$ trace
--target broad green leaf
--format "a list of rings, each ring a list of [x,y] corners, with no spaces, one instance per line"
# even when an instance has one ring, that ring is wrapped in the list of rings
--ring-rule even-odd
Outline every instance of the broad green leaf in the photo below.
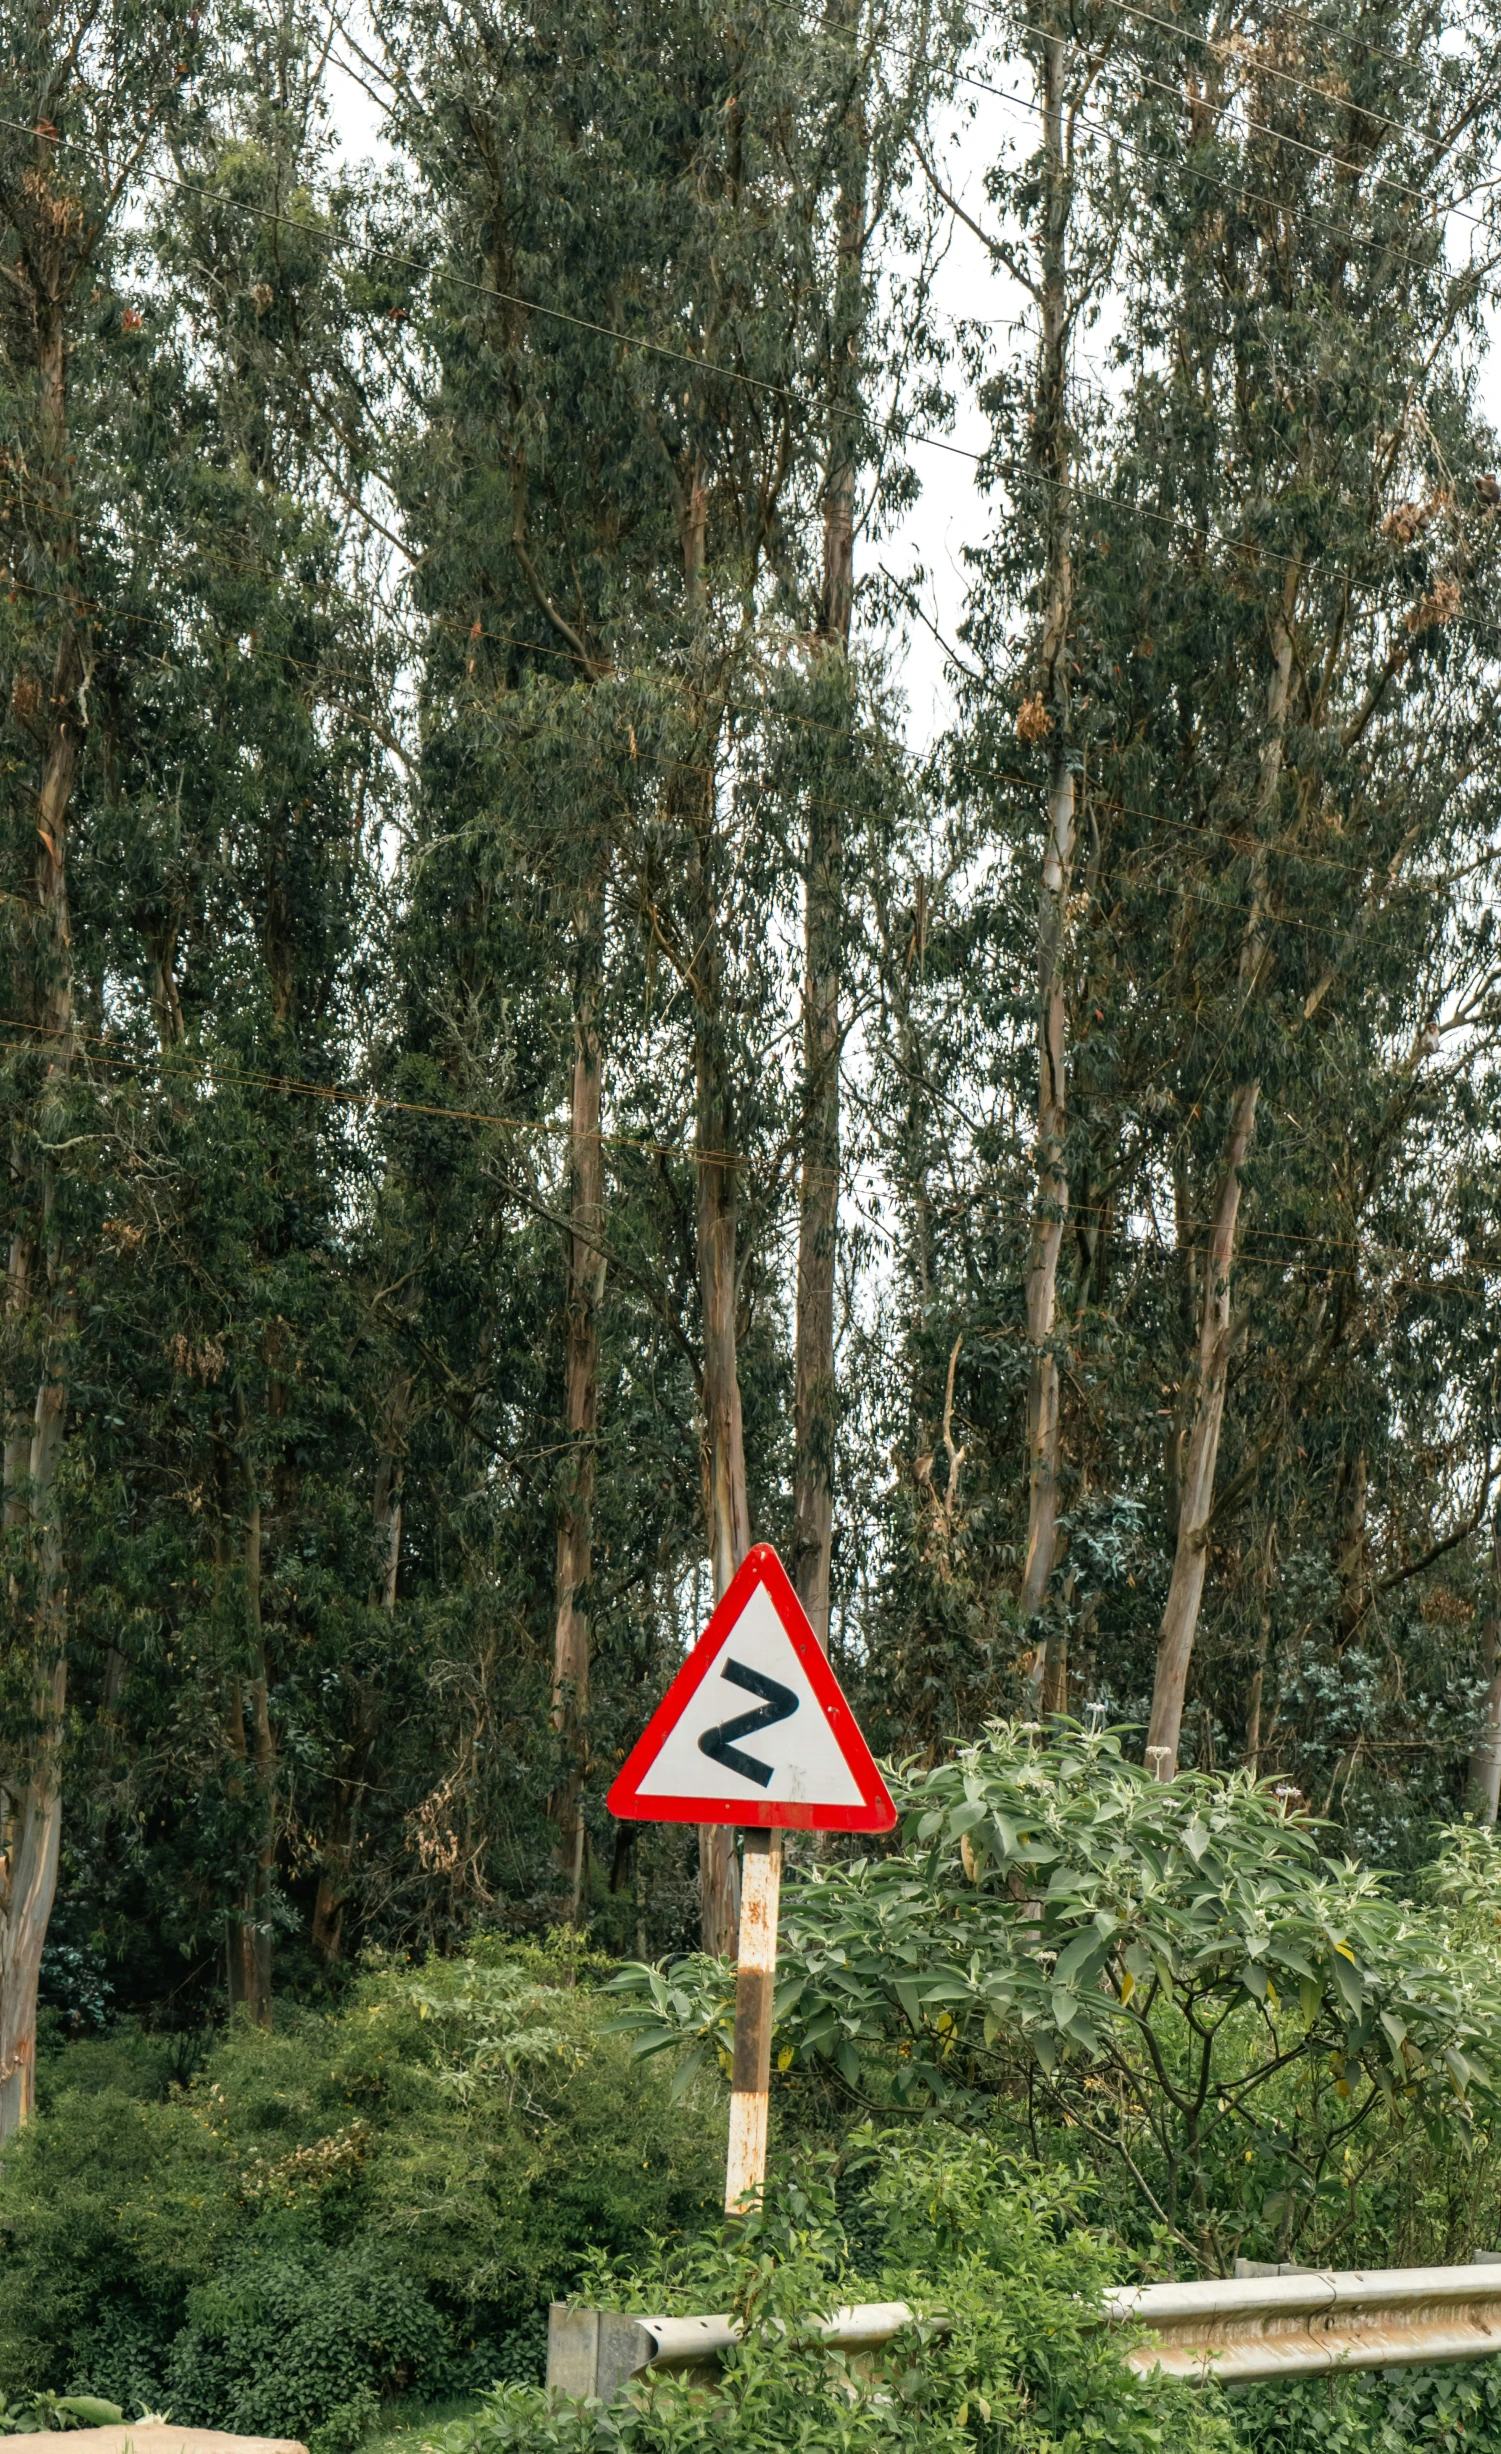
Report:
[[[680,2101],[705,2065],[709,2057],[707,2047],[699,2046],[688,2052],[678,2064],[671,2079],[669,2091],[671,2100],[675,2103]]]
[[[1074,1938],[1058,1956],[1053,1973],[1055,1984],[1087,1983],[1103,1963],[1108,1950],[1108,1939],[1091,1927]]]

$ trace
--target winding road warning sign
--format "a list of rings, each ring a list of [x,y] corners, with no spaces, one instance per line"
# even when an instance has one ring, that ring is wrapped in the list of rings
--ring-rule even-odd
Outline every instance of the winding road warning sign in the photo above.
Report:
[[[619,1818],[860,1832],[889,1830],[897,1820],[891,1799],[785,1571],[771,1546],[762,1543],[750,1552],[609,1792],[608,1807]]]

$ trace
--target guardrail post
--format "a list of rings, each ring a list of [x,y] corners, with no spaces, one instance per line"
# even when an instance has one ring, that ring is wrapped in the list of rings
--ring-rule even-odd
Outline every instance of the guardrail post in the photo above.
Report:
[[[648,2366],[657,2348],[654,2336],[634,2315],[556,2302],[550,2305],[546,2384],[579,2399],[595,2396],[607,2403]]]

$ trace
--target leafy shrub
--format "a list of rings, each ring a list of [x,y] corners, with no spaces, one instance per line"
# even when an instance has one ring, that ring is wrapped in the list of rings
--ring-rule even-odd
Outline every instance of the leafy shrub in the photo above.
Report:
[[[1287,1796],[1241,1772],[1158,1781],[1124,1756],[1117,1736],[1061,1729],[1047,1739],[999,1722],[950,1760],[895,1781],[904,1845],[886,1856],[829,1865],[785,1890],[777,2005],[779,2070],[820,2064],[853,2091],[911,2109],[936,2104],[990,2129],[1019,2102],[1073,2154],[1081,2140],[1113,2179],[1139,2248],[1222,2274],[1237,2255],[1320,2258],[1361,2219],[1358,2192],[1424,2139],[1448,2156],[1487,2131],[1497,2108],[1489,2041],[1501,2024],[1501,1855],[1451,1835],[1426,1907],[1398,1900],[1370,1869],[1324,1859],[1309,1820],[1289,1814]],[[642,2053],[687,2047],[679,2067],[724,2056],[733,2022],[734,1973],[700,1957],[662,1970],[630,1968],[616,1982]],[[1371,2165],[1371,2141],[1397,2149]]]
[[[1233,2398],[1237,2429],[1252,2454],[1497,2454],[1501,2447],[1501,2363],[1491,2359],[1453,2365],[1313,2380],[1288,2380],[1248,2389]]]
[[[0,2436],[41,2433],[51,2429],[68,2430],[101,2427],[119,2423],[124,2415],[120,2407],[101,2398],[83,2396],[63,2397],[45,2391],[17,2406],[0,2398]]]
[[[716,2205],[723,2135],[701,2098],[670,2106],[665,2079],[634,2070],[622,2042],[607,2034],[594,1966],[559,1951],[509,1951],[497,1943],[453,1962],[371,1968],[337,2014],[290,2013],[272,2035],[237,2023],[187,2084],[175,2083],[150,2043],[113,2038],[63,2047],[51,2062],[40,2117],[8,2150],[0,2192],[0,2394],[15,2397],[60,2384],[209,2424],[320,2438],[331,2454],[360,2436],[381,2397],[408,2382],[436,2390],[541,2371],[547,2300],[571,2289],[590,2257],[622,2255],[695,2224]]]
[[[106,2028],[110,2020],[115,1989],[109,1979],[103,1953],[96,1946],[49,1938],[42,1954],[39,1991],[40,2004],[55,2015],[66,2031],[75,2034]]]
[[[388,2245],[364,2242],[350,2250],[303,2258],[250,2254],[189,2295],[187,2321],[174,2339],[166,2369],[165,2400],[175,2419],[246,2434],[313,2438],[332,2449],[355,2445],[369,2432],[385,2395],[412,2390],[441,2390],[451,2370],[451,2327],[418,2283],[394,2263]]]
[[[1082,2179],[1044,2170],[983,2141],[935,2124],[913,2135],[856,2134],[835,2178],[828,2158],[768,2187],[766,2206],[726,2239],[707,2236],[630,2271],[597,2267],[588,2289],[612,2305],[664,2312],[731,2310],[744,2330],[713,2398],[680,2378],[654,2380],[607,2409],[524,2386],[497,2388],[474,2419],[452,2423],[439,2440],[443,2454],[676,2454],[689,2445],[714,2445],[742,2454],[788,2454],[837,2447],[841,2454],[1034,2454],[1098,2444],[1125,2454],[1233,2454],[1234,2440],[1219,2393],[1135,2378],[1099,2320],[1099,2291],[1119,2263],[1106,2238],[1087,2219]],[[878,2375],[823,2343],[816,2315],[846,2301],[904,2298],[916,2317],[882,2356]]]

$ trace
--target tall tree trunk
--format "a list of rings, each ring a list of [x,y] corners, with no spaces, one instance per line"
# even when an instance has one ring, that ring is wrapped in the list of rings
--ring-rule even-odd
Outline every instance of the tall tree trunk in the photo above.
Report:
[[[0,1784],[0,2142],[30,2117],[34,2094],[36,2003],[41,1955],[55,1891],[60,1828],[53,1750],[45,1750],[27,1765],[28,1779]],[[6,1298],[6,1333],[9,1374],[4,1463],[4,1523],[13,1551],[7,1598],[10,1610],[18,1615],[28,1608],[27,1581],[19,1550],[29,1518],[30,1461],[35,1417],[34,1403],[21,1395],[19,1382],[27,1357],[35,1243],[19,1228],[11,1241]],[[60,1730],[65,1696],[63,1664],[56,1666],[57,1693],[45,1701],[44,1714]],[[28,1199],[20,1165],[13,1169],[17,1202]]]
[[[354,1715],[343,1770],[336,1783],[333,1806],[323,1840],[320,1869],[309,1933],[311,1945],[329,1973],[336,1969],[342,1957],[344,1916],[350,1893],[356,1845],[356,1827],[359,1803],[367,1782],[376,1733],[376,1709],[374,1691],[362,1681],[354,1700]]]
[[[823,803],[809,814],[806,850],[803,1141],[796,1293],[792,1580],[823,1650],[829,1645],[837,1395],[834,1348],[841,1124],[839,986],[842,925],[841,846],[838,814]]]
[[[706,893],[700,959],[706,994],[697,1014],[696,1081],[697,1203],[696,1238],[703,1349],[702,1415],[706,1527],[715,1604],[723,1596],[749,1549],[748,1503],[737,1351],[736,1186],[732,1149],[733,1109],[725,1079],[717,940]],[[733,1957],[738,1944],[739,1879],[732,1835],[721,1826],[700,1826],[701,1945],[706,1952]]]
[[[1176,1771],[1185,1693],[1207,1565],[1208,1536],[1231,1343],[1231,1281],[1240,1193],[1239,1173],[1253,1132],[1259,1087],[1255,1082],[1237,1088],[1233,1099],[1225,1169],[1216,1200],[1206,1255],[1195,1390],[1180,1493],[1178,1531],[1169,1593],[1160,1626],[1152,1710],[1146,1749],[1147,1764],[1166,1780]]]
[[[1352,1459],[1343,1460],[1339,1480],[1338,1501],[1341,1522],[1334,1565],[1338,1598],[1335,1620],[1336,1650],[1341,1653],[1357,1632],[1367,1608],[1368,1532],[1368,1470],[1365,1449],[1361,1446]]]
[[[30,1449],[34,1422],[34,1391],[25,1386],[33,1283],[37,1255],[34,1241],[19,1224],[10,1238],[5,1305],[7,1372],[4,1460],[4,1524],[7,1532],[17,1531],[27,1523]],[[24,1165],[18,1140],[12,1159],[12,1198],[19,1210],[28,1202]],[[13,1574],[11,1598],[14,1605],[17,1591]]]
[[[839,997],[843,930],[842,827],[835,794],[821,793],[810,798],[805,846],[802,1159],[796,1289],[792,1580],[824,1651],[829,1642],[837,1392],[834,1351],[841,1121]],[[825,510],[822,638],[826,653],[847,654],[851,618],[854,468],[841,456],[830,472]]]
[[[1501,1509],[1492,1522],[1491,1575],[1488,1605],[1482,1629],[1482,1659],[1488,1683],[1482,1705],[1480,1734],[1468,1768],[1472,1808],[1483,1823],[1494,1826],[1498,1818],[1498,1803],[1501,1799]]]
[[[802,1169],[796,1290],[792,1580],[823,1650],[829,1646],[837,1397],[835,1331],[841,1117],[839,1006],[844,918],[842,819],[836,790],[810,796],[805,844]],[[839,196],[830,433],[825,485],[819,646],[825,658],[848,658],[852,623],[855,474],[853,450],[863,327],[863,287],[868,143],[862,95],[855,96],[844,126],[849,152]],[[835,0],[829,23],[853,36],[858,22],[858,0]]]
[[[722,1002],[722,948],[713,861],[716,814],[715,748],[719,728],[700,699],[697,752],[693,764],[674,778],[692,834],[690,902],[694,912],[693,942],[696,1175],[696,1255],[702,1323],[702,1463],[706,1533],[716,1605],[749,1549],[748,1505],[737,1351],[736,1177],[733,1151],[734,1109],[728,1082]],[[722,1826],[700,1826],[699,1833],[701,1943],[706,1952],[733,1958],[738,1944],[740,1885],[733,1835]],[[681,492],[681,527],[686,602],[690,621],[697,622],[704,610],[708,498],[701,471],[695,463]]]
[[[228,1918],[225,1935],[226,1971],[226,2004],[231,2018],[247,2001],[247,1957],[244,1934],[247,1895],[242,1895],[239,1906]],[[248,1776],[249,1754],[244,1713],[244,1684],[241,1672],[237,1667],[229,1677],[225,1721],[226,1733],[230,1754]],[[231,1781],[231,1791],[243,1788],[244,1782],[237,1777]],[[218,1545],[222,1561],[223,1542]]]
[[[272,2025],[272,1899],[276,1842],[276,1757],[269,1715],[269,1685],[265,1655],[261,1649],[250,1684],[256,1791],[261,1820],[261,1838],[252,1887],[247,1902],[249,1913],[241,1929],[244,1959],[245,2001],[253,2024],[268,2030]]]
[[[1026,1620],[1042,1614],[1056,1557],[1060,1478],[1060,1380],[1055,1343],[1058,1268],[1069,1201],[1064,1149],[1067,1126],[1068,1009],[1064,962],[1067,906],[1075,843],[1075,790],[1070,731],[1069,635],[1072,616],[1071,453],[1067,390],[1069,333],[1066,244],[1070,197],[1063,110],[1066,46],[1063,37],[1049,33],[1042,45],[1042,120],[1045,192],[1040,291],[1041,334],[1034,433],[1045,498],[1044,622],[1031,724],[1048,732],[1049,762],[1047,825],[1036,930],[1038,1080],[1034,1191],[1026,1302],[1029,1356],[1027,1405],[1028,1533],[1020,1601]],[[1066,1636],[1058,1628],[1037,1642],[1032,1673],[1034,1708],[1055,1709],[1066,1699]]]
[[[567,1258],[565,1405],[569,1446],[557,1526],[555,1638],[551,1721],[565,1752],[566,1768],[553,1802],[560,1867],[569,1885],[571,1923],[579,1922],[586,1838],[580,1809],[586,1762],[590,1666],[589,1624],[583,1601],[591,1578],[599,1365],[599,1312],[606,1274],[601,1244],[604,1219],[600,1022],[603,988],[603,890],[597,881],[574,918],[574,1045],[570,1128],[571,1206]]]
[[[29,2119],[34,2107],[37,1998],[41,1960],[56,1887],[61,1821],[61,1797],[56,1764],[66,1700],[66,1664],[59,1658],[40,1703],[43,1722],[41,1753],[32,1760],[29,1779],[17,1788],[0,1786],[0,2143]]]
[[[1276,1519],[1269,1517],[1254,1578],[1257,1612],[1257,1634],[1252,1674],[1248,1691],[1245,1741],[1243,1763],[1258,1778],[1263,1740],[1262,1725],[1266,1672],[1269,1658],[1272,1617],[1271,1595],[1275,1553]]]
[[[1183,1451],[1173,1572],[1160,1630],[1146,1757],[1162,1779],[1176,1772],[1186,1686],[1202,1598],[1231,1340],[1231,1286],[1240,1195],[1239,1175],[1254,1131],[1260,1077],[1243,1080],[1233,1093],[1221,1176],[1209,1233],[1200,1304],[1200,1328],[1190,1421]],[[1293,653],[1291,623],[1299,576],[1298,566],[1290,563],[1272,636],[1273,664],[1267,690],[1265,728],[1255,795],[1251,902],[1239,962],[1240,1011],[1243,1015],[1266,975],[1266,832],[1274,815],[1283,766]]]
[[[701,1025],[697,1065],[697,1251],[703,1331],[703,1421],[707,1527],[715,1604],[722,1598],[749,1549],[748,1505],[736,1341],[736,1205],[734,1167],[729,1157],[732,1112],[722,1079],[718,1034],[707,1016]],[[738,1944],[739,1880],[732,1834],[721,1826],[700,1826],[700,1897],[702,1946],[705,1951],[733,1958]]]
[[[736,1200],[733,1162],[726,1153],[732,1125],[729,1104],[724,1096],[712,1034],[705,1034],[699,1051],[697,1115],[698,1160],[697,1251],[703,1325],[705,1454],[708,1491],[708,1531],[715,1603],[721,1599],[749,1548],[748,1507],[736,1340]]]
[[[33,2105],[37,1998],[41,1957],[55,1894],[62,1810],[60,1765],[67,1692],[67,1604],[57,1493],[77,1304],[58,1214],[55,1166],[46,1158],[34,1178],[24,1150],[13,1167],[21,1209],[40,1213],[38,1237],[22,1225],[12,1239],[7,1286],[7,1332],[23,1353],[39,1298],[41,1365],[28,1439],[18,1405],[8,1415],[5,1442],[4,1522],[26,1554],[26,1569],[12,1582],[11,1606],[30,1620],[30,1679],[35,1715],[22,1777],[0,1786],[0,2141],[28,2119]],[[82,737],[85,660],[76,618],[66,605],[52,673],[51,712],[36,806],[34,904],[30,919],[31,1017],[41,1038],[45,1068],[40,1104],[43,1127],[65,1096],[73,1059],[74,1010],[67,829]],[[68,472],[65,339],[61,313],[54,308],[40,326],[38,367],[47,450],[57,502],[55,549],[60,581],[70,587],[78,553]]]

